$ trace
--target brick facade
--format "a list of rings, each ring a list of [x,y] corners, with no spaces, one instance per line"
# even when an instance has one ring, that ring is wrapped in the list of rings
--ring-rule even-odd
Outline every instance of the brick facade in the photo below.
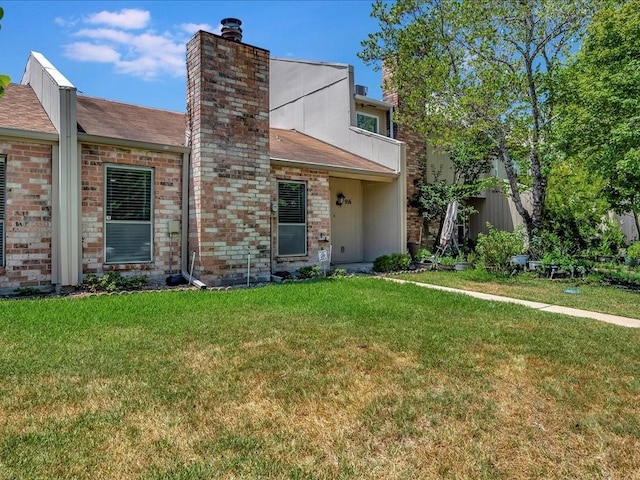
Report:
[[[273,271],[294,271],[303,266],[313,264],[318,264],[318,250],[329,248],[329,242],[319,240],[321,236],[325,237],[330,236],[330,202],[329,177],[327,172],[315,170],[277,166],[272,166],[271,171],[271,182],[272,202],[277,202],[278,180],[300,181],[306,183],[307,199],[307,256],[283,257],[277,256],[278,248],[277,240],[278,224],[277,212],[272,215],[272,251],[274,252]]]
[[[189,251],[197,253],[196,275],[209,284],[236,283],[246,277],[248,255],[251,254],[252,277],[268,278],[270,274],[271,246],[271,191],[269,145],[269,51],[235,42],[200,30],[187,44],[187,88],[188,118],[192,151],[190,181]]]
[[[0,140],[0,155],[6,156],[6,206],[5,239],[6,267],[0,267],[0,289],[13,289],[21,287],[47,287],[51,285],[52,273],[52,145],[4,140]]]
[[[182,213],[182,155],[178,153],[169,153],[149,151],[103,145],[83,144],[81,150],[82,176],[82,269],[84,274],[93,273],[99,274],[111,270],[127,271],[131,273],[148,275],[152,282],[163,281],[170,270],[170,239],[168,234],[169,220],[180,222]],[[153,261],[149,263],[105,264],[104,247],[104,177],[106,164],[142,167],[149,167],[154,170],[153,231]],[[181,234],[173,235],[173,259],[171,269],[175,272],[179,271],[180,244]]]
[[[407,204],[416,192],[415,183],[421,173],[421,167],[422,162],[426,162],[427,156],[427,150],[425,138],[418,133],[410,130],[394,123],[395,129],[395,138],[400,141],[406,143],[406,167],[407,189]],[[418,242],[423,224],[423,219],[419,214],[417,208],[407,205],[407,242]],[[401,100],[397,92],[387,91],[383,91],[383,100],[391,104],[397,109],[401,109]],[[383,66],[383,84],[388,87],[391,73],[392,73],[388,66]],[[423,231],[422,237],[423,245],[425,244],[426,236]]]

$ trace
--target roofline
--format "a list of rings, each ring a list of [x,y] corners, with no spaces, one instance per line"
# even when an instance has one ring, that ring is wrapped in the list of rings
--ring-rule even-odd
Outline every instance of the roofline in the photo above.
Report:
[[[389,109],[393,108],[393,104],[387,102],[356,94],[353,95],[356,101],[371,105],[371,106],[384,108]]]
[[[4,127],[0,127],[0,137],[6,137],[45,141],[48,142],[59,143],[59,135],[56,133],[51,133],[13,128]]]
[[[399,174],[392,171],[386,172],[374,172],[370,170],[350,167],[334,166],[312,162],[292,160],[288,159],[274,157],[270,157],[271,164],[280,166],[304,168],[311,168],[333,172],[355,175],[359,177],[366,177],[371,180],[376,180],[388,182],[399,177]]]
[[[78,133],[78,141],[80,142],[102,144],[115,146],[119,146],[144,149],[157,151],[181,153],[189,153],[191,149],[185,146],[168,145],[149,142],[144,142],[119,138],[94,135],[83,133]]]
[[[270,60],[282,61],[286,62],[307,64],[323,66],[327,66],[345,68],[350,68],[353,66],[347,63],[329,62],[316,61],[312,60],[296,59],[280,57],[271,57]]]

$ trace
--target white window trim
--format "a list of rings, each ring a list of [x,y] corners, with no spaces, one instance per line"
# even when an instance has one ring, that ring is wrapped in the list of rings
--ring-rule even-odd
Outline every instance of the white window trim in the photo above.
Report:
[[[278,257],[305,257],[308,255],[307,242],[308,196],[308,189],[307,183],[303,181],[287,180],[278,180],[277,184],[278,204],[280,199],[279,194],[279,184],[290,184],[294,183],[303,185],[305,190],[305,211],[304,213],[305,223],[280,223],[279,216],[277,218],[277,228],[278,232],[276,249]],[[296,226],[300,226],[304,225],[304,253],[280,254],[280,225]]]
[[[104,263],[107,265],[132,264],[149,264],[154,262],[154,214],[155,192],[155,184],[154,169],[150,167],[136,166],[116,164],[105,164],[104,169],[104,190],[103,201],[104,219],[103,223],[104,227],[103,233],[104,259]],[[145,171],[149,171],[151,174],[150,197],[150,221],[137,221],[133,222],[127,221],[120,221],[107,219],[107,173],[109,168]],[[150,224],[150,253],[149,260],[111,261],[107,261],[107,254],[106,256],[107,246],[106,229],[108,223],[112,224],[125,223]]]
[[[376,115],[360,111],[356,111],[356,127],[357,125],[357,116],[359,115],[370,118],[375,119],[375,131],[371,133],[374,133],[379,134],[380,128],[380,117]],[[367,129],[362,129],[365,130]]]

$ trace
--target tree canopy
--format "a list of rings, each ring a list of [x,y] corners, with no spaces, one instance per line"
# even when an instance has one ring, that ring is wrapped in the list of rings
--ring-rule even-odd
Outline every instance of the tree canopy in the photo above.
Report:
[[[2,74],[0,74],[0,96],[1,98],[4,92],[4,87],[6,87],[10,82],[10,77],[6,75]],[[0,20],[3,18],[4,14],[3,8],[1,6],[0,8]]]
[[[600,174],[604,181],[602,192],[619,214],[633,212],[637,230],[640,235],[640,112],[640,0],[630,0],[617,7],[611,6],[598,12],[589,26],[588,33],[575,61],[564,73],[564,92],[559,103],[559,113],[562,119],[558,135],[562,149],[569,154],[582,160],[591,171]]]
[[[465,139],[484,136],[490,140],[504,165],[514,203],[526,226],[530,237],[537,235],[543,224],[543,211],[547,187],[548,133],[554,120],[553,109],[558,71],[564,64],[572,47],[579,39],[597,3],[589,0],[558,2],[554,0],[518,1],[466,0],[399,0],[391,5],[378,0],[373,5],[372,16],[378,19],[379,30],[369,35],[360,56],[365,62],[389,68],[392,74],[385,88],[399,93],[398,123],[421,133],[447,149]],[[523,188],[531,188],[531,208],[527,209],[522,200]]]

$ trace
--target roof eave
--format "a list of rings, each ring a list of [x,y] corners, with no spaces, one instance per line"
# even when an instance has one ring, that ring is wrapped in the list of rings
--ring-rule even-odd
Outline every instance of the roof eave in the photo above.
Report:
[[[137,148],[156,151],[184,153],[189,153],[191,148],[184,146],[159,144],[157,143],[138,141],[112,137],[108,137],[83,133],[78,133],[78,142],[101,144],[124,147]]]
[[[313,169],[326,171],[330,173],[338,173],[355,178],[361,178],[373,181],[390,182],[399,177],[399,174],[392,171],[386,172],[380,172],[357,168],[329,165],[306,161],[293,160],[275,157],[271,157],[271,164],[280,166]]]
[[[0,137],[7,137],[23,139],[44,141],[49,142],[53,142],[57,143],[59,140],[59,135],[56,133],[52,133],[13,128],[4,127],[0,127]]]

